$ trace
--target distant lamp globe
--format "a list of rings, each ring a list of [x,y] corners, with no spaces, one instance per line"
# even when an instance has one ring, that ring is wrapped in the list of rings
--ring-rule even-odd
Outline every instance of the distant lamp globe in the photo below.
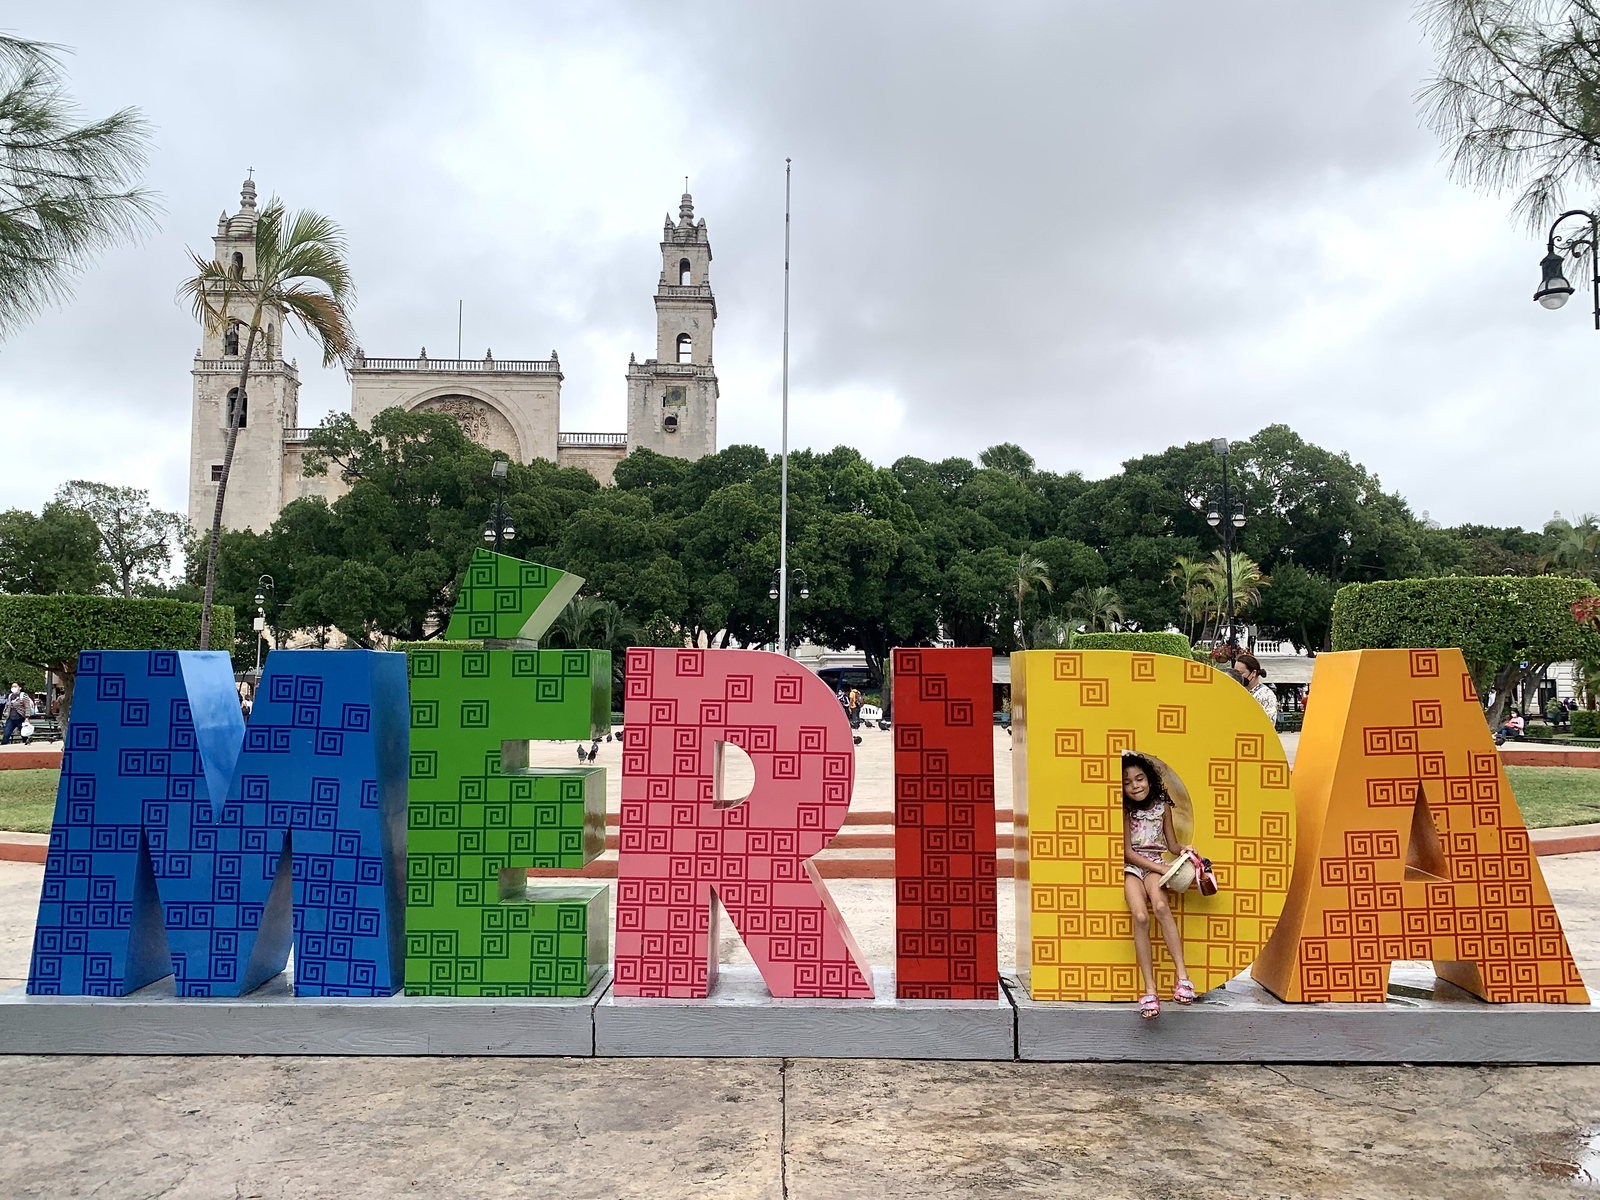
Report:
[[[502,528],[502,534],[503,540],[508,541],[513,540],[515,536],[515,530],[512,521],[508,518],[505,522]]]
[[[799,588],[799,595],[801,599],[809,599],[809,589],[808,584],[804,581],[802,581]]]
[[[1218,527],[1221,521],[1221,515],[1217,506],[1213,504],[1209,509],[1206,516],[1207,523],[1214,529]]]
[[[1553,310],[1561,308],[1573,293],[1574,289],[1564,276],[1564,263],[1563,256],[1552,248],[1541,261],[1542,279],[1541,285],[1534,295],[1534,299],[1544,307]]]
[[[493,544],[496,539],[496,531],[492,521],[485,525],[483,537],[486,543]]]

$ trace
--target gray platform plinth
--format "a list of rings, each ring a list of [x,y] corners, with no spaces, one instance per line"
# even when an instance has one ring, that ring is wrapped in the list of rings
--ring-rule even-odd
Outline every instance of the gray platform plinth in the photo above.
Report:
[[[593,1055],[593,1008],[609,984],[609,972],[587,998],[469,998],[396,996],[385,998],[295,998],[284,974],[241,998],[177,999],[171,976],[124,998],[27,996],[21,987],[0,994],[0,1053],[55,1054],[477,1055],[586,1056]]]
[[[1487,1004],[1428,973],[1396,970],[1391,975],[1389,1000],[1382,1004],[1285,1004],[1243,974],[1187,1008],[1163,1001],[1160,1017],[1144,1021],[1133,1004],[1035,1002],[1015,980],[1006,981],[1017,1010],[1017,1054],[1021,1060],[1053,1061],[1267,1062],[1476,1064],[1481,1063],[1600,1064],[1600,1008],[1593,1005]]]
[[[875,1000],[773,999],[754,966],[724,966],[709,998],[693,1000],[624,998],[608,994],[595,1009],[595,1053],[600,1056],[798,1057],[1009,1060],[1015,1056],[1014,1011],[1004,993],[994,1001],[911,1001],[894,999],[894,971],[888,967],[873,968]]]

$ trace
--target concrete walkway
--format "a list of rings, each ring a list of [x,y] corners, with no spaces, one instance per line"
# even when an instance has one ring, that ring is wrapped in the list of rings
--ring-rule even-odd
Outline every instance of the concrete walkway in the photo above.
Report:
[[[12,1058],[0,1076],[0,1118],[9,1135],[0,1166],[0,1194],[10,1197],[220,1198],[560,1197],[763,1198],[1049,1196],[1239,1200],[1245,1198],[1563,1197],[1600,1176],[1591,1140],[1600,1100],[1600,1068],[1543,1069],[1164,1067],[792,1060],[641,1060]]]

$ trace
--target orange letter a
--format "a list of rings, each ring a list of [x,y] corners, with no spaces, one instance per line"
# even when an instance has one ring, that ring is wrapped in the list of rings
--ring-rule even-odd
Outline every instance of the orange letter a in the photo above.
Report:
[[[1299,834],[1289,898],[1272,936],[1251,970],[1254,979],[1284,1001],[1384,1001],[1393,960],[1433,960],[1436,975],[1492,1002],[1589,1003],[1459,649],[1431,650],[1369,650],[1319,655],[1293,776]]]

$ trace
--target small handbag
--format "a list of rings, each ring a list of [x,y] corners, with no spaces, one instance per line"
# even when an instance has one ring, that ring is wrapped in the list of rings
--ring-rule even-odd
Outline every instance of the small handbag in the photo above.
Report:
[[[1182,893],[1194,885],[1202,896],[1217,894],[1218,886],[1210,860],[1202,857],[1193,847],[1185,847],[1161,878],[1160,886],[1174,893]]]

